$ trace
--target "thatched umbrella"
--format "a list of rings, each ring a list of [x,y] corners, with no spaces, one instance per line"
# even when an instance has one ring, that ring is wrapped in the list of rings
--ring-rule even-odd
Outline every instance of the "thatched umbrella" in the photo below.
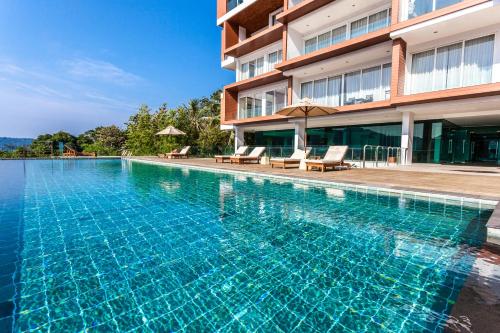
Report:
[[[156,134],[156,135],[165,136],[182,136],[187,134],[180,130],[172,126],[168,126],[168,127],[161,131]]]

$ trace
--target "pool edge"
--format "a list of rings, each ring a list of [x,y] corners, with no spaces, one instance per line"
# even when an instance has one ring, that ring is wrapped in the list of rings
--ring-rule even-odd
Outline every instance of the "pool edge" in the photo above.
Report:
[[[486,226],[487,228],[487,243],[495,245],[495,246],[500,247],[500,203],[498,203],[491,216]]]

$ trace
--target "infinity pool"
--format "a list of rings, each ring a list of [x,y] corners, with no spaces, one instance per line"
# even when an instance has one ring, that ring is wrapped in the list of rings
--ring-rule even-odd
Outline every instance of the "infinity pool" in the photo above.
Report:
[[[103,331],[273,332],[438,332],[444,329],[450,313],[475,260],[474,254],[485,240],[485,223],[492,212],[488,209],[444,201],[421,200],[396,194],[384,195],[366,191],[298,184],[283,181],[110,160],[96,161],[0,161],[0,331],[24,331],[35,330],[56,332]]]

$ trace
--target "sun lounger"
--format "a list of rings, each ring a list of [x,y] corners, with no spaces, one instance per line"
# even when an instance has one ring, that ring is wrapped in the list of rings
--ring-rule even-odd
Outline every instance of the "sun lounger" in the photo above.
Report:
[[[265,147],[257,147],[252,150],[252,152],[247,156],[235,156],[230,158],[230,162],[231,164],[236,163],[236,164],[255,163],[260,163],[260,160],[262,156],[265,151]]]
[[[228,162],[230,161],[231,157],[236,157],[245,155],[248,149],[248,146],[240,146],[236,151],[234,155],[215,155],[216,163],[221,162],[221,163]]]
[[[173,153],[168,153],[164,155],[165,158],[169,158],[174,159],[179,158],[188,158],[189,151],[191,147],[189,146],[185,146],[179,153],[171,152]]]
[[[348,146],[330,146],[328,150],[323,159],[319,160],[305,160],[306,166],[306,170],[309,171],[315,168],[319,169],[322,173],[328,168],[336,169],[336,167],[343,166],[350,168],[350,164],[344,162],[344,158],[348,150]]]
[[[301,160],[306,159],[309,155],[311,151],[310,147],[306,151],[298,149],[288,158],[272,158],[270,161],[271,167],[274,168],[274,166],[282,167],[285,170],[287,166],[291,166],[298,167],[300,164]]]

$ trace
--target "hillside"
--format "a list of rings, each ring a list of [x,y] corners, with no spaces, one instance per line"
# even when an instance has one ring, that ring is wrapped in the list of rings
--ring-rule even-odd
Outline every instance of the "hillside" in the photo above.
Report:
[[[21,146],[26,146],[31,144],[33,140],[34,139],[24,138],[16,138],[0,137],[0,150],[5,151],[9,151]]]

